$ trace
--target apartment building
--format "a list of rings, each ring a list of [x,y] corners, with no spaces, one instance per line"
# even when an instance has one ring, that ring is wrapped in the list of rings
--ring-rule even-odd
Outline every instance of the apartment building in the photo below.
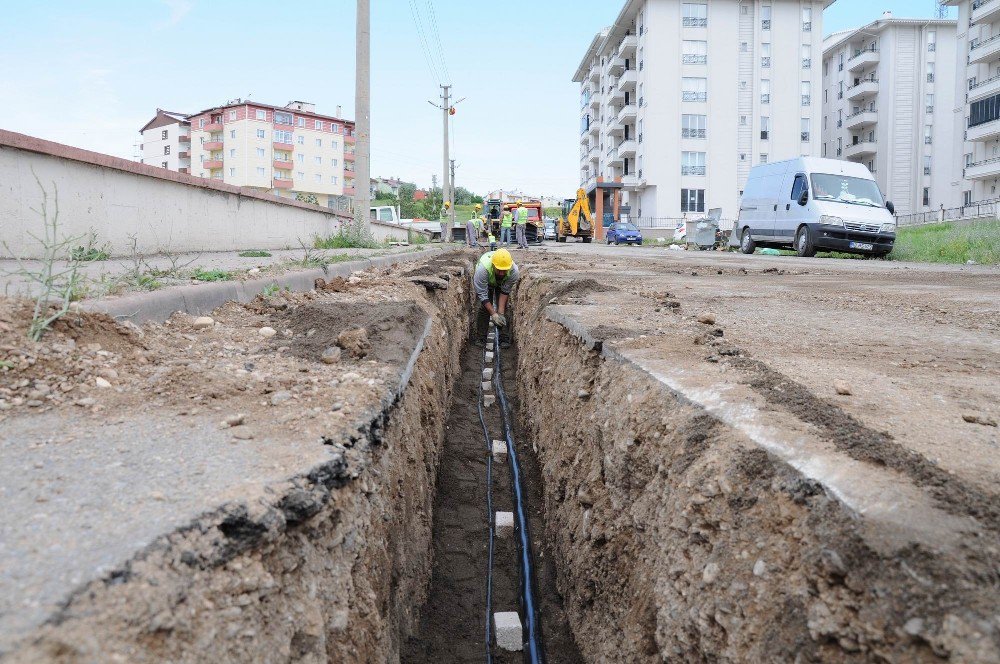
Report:
[[[167,111],[158,108],[154,117],[140,129],[141,138],[139,162],[185,173],[190,173],[190,124],[186,119],[186,114]]]
[[[594,36],[572,80],[580,84],[581,181],[597,214],[622,214],[634,218],[679,218],[722,207],[724,217],[736,217],[742,189],[753,164],[820,153],[822,11],[835,0],[628,0],[613,25]]]
[[[951,183],[962,178],[958,161],[953,158],[953,144],[962,140],[953,117],[955,107],[956,21],[944,19],[903,19],[886,13],[882,18],[860,28],[831,35],[825,42],[823,58],[822,140],[821,156],[863,162],[872,171],[886,198],[892,201],[900,215],[957,205],[961,202]]]
[[[956,106],[961,110],[958,122],[964,140],[956,141],[953,156],[955,163],[963,167],[963,178],[954,182],[960,204],[967,204],[1000,198],[1000,0],[947,0],[944,4],[958,7],[957,38]]]

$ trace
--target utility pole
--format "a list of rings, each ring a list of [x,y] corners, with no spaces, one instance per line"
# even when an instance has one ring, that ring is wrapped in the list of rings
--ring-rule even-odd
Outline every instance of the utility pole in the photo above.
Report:
[[[356,43],[356,78],[355,129],[356,141],[355,148],[356,188],[354,201],[355,217],[360,216],[360,224],[365,235],[370,234],[370,202],[371,196],[370,185],[370,0],[357,0]]]
[[[456,196],[455,191],[456,191],[455,180],[455,159],[450,159],[450,176],[452,196],[452,204],[450,210],[450,219],[453,229],[456,219],[455,200]]]
[[[433,173],[432,178],[432,188],[430,193],[430,197],[431,205],[433,206],[435,202],[435,191],[437,188],[437,175]]]
[[[451,201],[451,184],[449,180],[449,118],[451,110],[451,106],[449,93],[451,85],[441,85],[442,90],[443,132],[443,173],[442,196],[442,205],[447,201]],[[453,214],[453,205],[449,216],[452,222],[454,221]],[[442,237],[442,242],[447,242],[448,237]]]

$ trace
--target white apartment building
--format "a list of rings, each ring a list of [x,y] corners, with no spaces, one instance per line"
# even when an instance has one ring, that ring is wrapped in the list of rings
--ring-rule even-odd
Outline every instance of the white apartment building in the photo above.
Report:
[[[186,119],[186,114],[171,112],[157,109],[156,116],[140,129],[141,138],[139,162],[185,173],[190,173],[190,124]]]
[[[597,215],[626,213],[632,218],[678,218],[718,207],[728,219],[737,217],[740,194],[752,166],[763,162],[820,154],[822,11],[835,0],[628,0],[613,25],[595,35],[573,78],[581,89],[581,180]]]
[[[337,117],[317,114],[313,104],[294,101],[283,107],[237,100],[187,116],[159,111],[154,119],[143,128],[143,162],[207,178],[214,178],[235,186],[252,187],[279,197],[294,198],[343,211],[349,210],[355,190],[354,169],[355,149],[354,122]],[[176,155],[179,161],[169,160],[163,150]],[[167,121],[175,121],[175,117],[181,117],[176,130]],[[175,134],[182,145],[179,149],[172,143]]]
[[[955,107],[956,21],[944,19],[902,19],[886,13],[883,18],[857,29],[831,35],[826,41],[823,54],[822,156],[861,162],[872,171],[885,197],[893,202],[899,215],[958,205],[961,200],[951,183],[962,176],[952,146],[962,140],[953,117]]]
[[[954,187],[960,189],[959,200],[963,205],[1000,198],[1000,0],[947,0],[945,4],[958,6],[956,100],[959,130],[963,132],[964,141],[956,140],[953,156],[955,163],[964,167],[964,179],[955,181]]]

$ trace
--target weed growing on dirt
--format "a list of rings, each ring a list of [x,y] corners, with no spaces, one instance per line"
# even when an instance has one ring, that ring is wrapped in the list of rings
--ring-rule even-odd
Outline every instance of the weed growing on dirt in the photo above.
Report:
[[[224,270],[215,269],[211,270],[207,270],[200,268],[196,268],[192,275],[192,279],[199,281],[208,282],[229,281],[233,279],[232,273]]]
[[[277,283],[273,283],[266,286],[261,290],[261,294],[266,297],[271,297],[277,294],[281,289]]]
[[[271,253],[266,251],[260,250],[249,250],[238,253],[238,257],[270,257],[273,255]]]
[[[98,246],[98,237],[96,231],[91,230],[86,237],[86,244],[75,247],[71,250],[70,259],[81,262],[102,261],[107,261],[110,257],[110,243],[105,243],[102,245]]]
[[[943,263],[965,263],[971,260],[977,263],[994,265],[1000,263],[1000,220],[993,219],[961,223],[935,224],[913,227],[903,227],[898,230],[894,248],[887,258],[899,261],[917,261]]]
[[[337,233],[324,238],[315,235],[313,244],[314,248],[319,249],[373,248],[379,248],[383,246],[375,240],[366,228],[359,214],[353,221],[344,223],[339,229]]]

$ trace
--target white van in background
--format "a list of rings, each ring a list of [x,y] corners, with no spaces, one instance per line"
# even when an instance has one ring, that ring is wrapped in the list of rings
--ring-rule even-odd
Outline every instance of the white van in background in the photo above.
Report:
[[[824,250],[885,256],[893,249],[896,227],[892,202],[885,201],[877,184],[864,164],[832,159],[803,157],[785,161],[762,164],[752,169],[742,195],[738,219],[733,236],[743,253],[750,254],[758,247],[793,247],[800,256],[813,256],[819,250]]]

